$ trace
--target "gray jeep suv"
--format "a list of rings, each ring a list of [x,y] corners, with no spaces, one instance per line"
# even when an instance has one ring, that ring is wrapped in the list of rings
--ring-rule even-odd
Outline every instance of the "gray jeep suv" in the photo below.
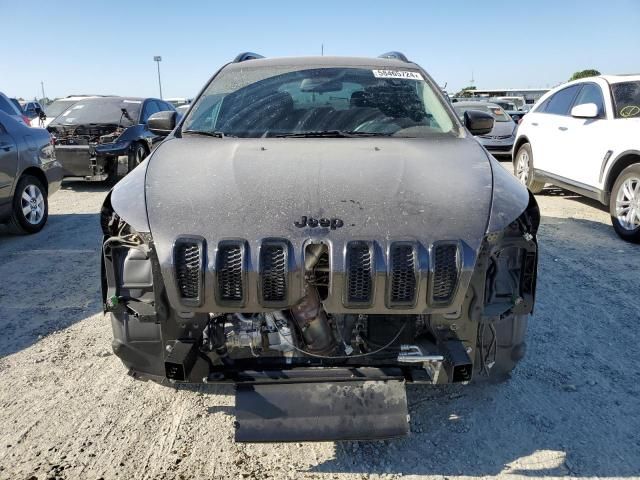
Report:
[[[538,209],[534,198],[471,137],[491,131],[494,118],[483,112],[467,111],[461,124],[434,81],[417,65],[395,51],[378,58],[346,58],[328,57],[265,59],[255,54],[242,54],[219,70],[200,93],[187,116],[176,125],[176,112],[159,112],[149,119],[150,130],[169,136],[146,160],[109,193],[102,210],[103,246],[102,279],[104,307],[110,316],[114,332],[113,349],[133,375],[168,382],[232,382],[236,384],[237,441],[283,441],[386,438],[408,434],[405,382],[443,384],[504,377],[524,355],[526,322],[533,309],[536,289]]]

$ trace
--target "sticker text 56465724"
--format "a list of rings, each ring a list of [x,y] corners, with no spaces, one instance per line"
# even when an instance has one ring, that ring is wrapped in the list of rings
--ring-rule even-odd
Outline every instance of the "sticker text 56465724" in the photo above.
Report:
[[[424,80],[424,79],[420,72],[412,71],[396,70],[382,69],[372,70],[374,77],[379,78],[394,78],[399,79],[420,80]]]

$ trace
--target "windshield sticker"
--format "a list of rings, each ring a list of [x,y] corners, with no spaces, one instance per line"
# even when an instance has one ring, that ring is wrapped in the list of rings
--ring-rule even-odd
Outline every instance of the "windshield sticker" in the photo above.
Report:
[[[392,78],[397,79],[420,80],[424,80],[421,73],[413,71],[389,70],[372,70],[374,77],[379,78]]]
[[[635,105],[627,105],[620,110],[619,113],[620,116],[626,118],[630,117],[634,117],[640,114],[640,107]]]
[[[125,103],[140,104],[141,102],[142,101],[135,100],[123,100],[123,103]]]

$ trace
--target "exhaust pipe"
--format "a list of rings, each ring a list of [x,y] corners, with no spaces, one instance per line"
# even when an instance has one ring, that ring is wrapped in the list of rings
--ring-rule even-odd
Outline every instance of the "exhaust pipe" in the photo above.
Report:
[[[325,313],[321,306],[318,294],[315,288],[309,288],[307,296],[299,303],[290,310],[293,317],[301,331],[304,340],[310,352],[320,354],[327,354],[334,351],[336,343]]]

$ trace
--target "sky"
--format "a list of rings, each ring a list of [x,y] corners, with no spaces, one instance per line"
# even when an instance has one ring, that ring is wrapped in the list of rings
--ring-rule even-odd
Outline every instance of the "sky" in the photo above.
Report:
[[[155,55],[162,55],[160,67],[164,97],[194,97],[215,71],[242,51],[253,51],[269,57],[320,55],[323,43],[325,55],[376,56],[390,50],[399,50],[421,65],[438,83],[452,93],[469,84],[472,76],[478,89],[552,87],[568,79],[574,71],[595,67],[603,73],[640,73],[640,0],[528,0],[439,1],[423,0],[384,1],[324,0],[315,3],[307,1],[148,1],[76,1],[0,0],[0,91],[11,97],[41,97],[41,80],[48,98],[77,94],[111,94],[131,96],[159,96]]]

